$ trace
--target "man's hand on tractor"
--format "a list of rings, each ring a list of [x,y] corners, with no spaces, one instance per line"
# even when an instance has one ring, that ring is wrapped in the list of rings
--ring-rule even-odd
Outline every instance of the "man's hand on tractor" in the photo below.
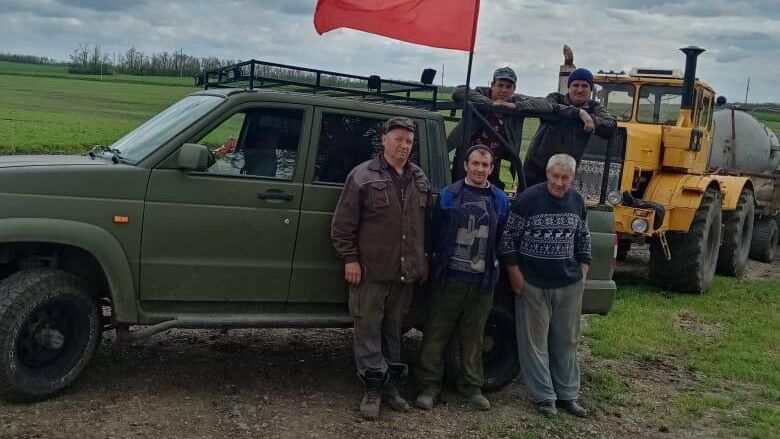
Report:
[[[583,128],[586,132],[590,133],[594,131],[595,127],[595,124],[592,118],[588,112],[580,108],[579,116],[584,125]]]

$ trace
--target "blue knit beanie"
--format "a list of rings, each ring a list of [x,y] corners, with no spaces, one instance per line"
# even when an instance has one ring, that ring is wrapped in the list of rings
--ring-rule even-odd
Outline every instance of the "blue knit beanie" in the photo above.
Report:
[[[593,75],[588,69],[582,68],[578,68],[572,72],[568,78],[567,86],[570,86],[573,81],[577,80],[581,80],[586,81],[589,85],[592,90],[594,86]]]

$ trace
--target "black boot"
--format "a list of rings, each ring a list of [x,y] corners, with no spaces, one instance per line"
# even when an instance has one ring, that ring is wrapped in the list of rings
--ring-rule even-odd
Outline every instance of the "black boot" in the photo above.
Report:
[[[577,400],[556,400],[556,406],[562,409],[575,416],[584,418],[588,416],[588,411],[577,403]]]
[[[382,390],[382,396],[393,410],[401,412],[408,412],[411,408],[408,402],[404,399],[400,393],[400,388],[402,388],[408,374],[408,365],[399,363],[397,364],[390,364],[388,372],[389,376],[389,380],[385,384]]]
[[[385,379],[385,375],[379,372],[367,371],[365,377],[361,377],[365,385],[365,389],[363,397],[360,404],[360,416],[365,419],[370,420],[376,420],[379,416],[381,400],[381,392]]]

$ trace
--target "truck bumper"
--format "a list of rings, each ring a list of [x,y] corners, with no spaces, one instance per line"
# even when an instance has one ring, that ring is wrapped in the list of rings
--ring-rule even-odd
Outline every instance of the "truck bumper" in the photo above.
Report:
[[[582,310],[582,314],[597,314],[606,315],[612,307],[617,289],[614,281],[610,280],[586,280],[585,285],[585,290],[583,295]]]

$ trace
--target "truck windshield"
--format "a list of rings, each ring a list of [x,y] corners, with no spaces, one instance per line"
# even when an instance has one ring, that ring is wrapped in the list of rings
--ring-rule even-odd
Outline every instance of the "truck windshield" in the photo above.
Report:
[[[673,125],[676,123],[680,112],[682,93],[682,88],[675,86],[645,85],[640,88],[637,118],[639,122],[656,124]]]
[[[225,100],[221,96],[197,95],[186,97],[172,105],[155,116],[111,145],[111,149],[116,152],[121,159],[135,163],[139,161],[181,132]]]
[[[619,121],[627,121],[632,119],[635,90],[634,85],[629,84],[605,83],[603,84],[595,84],[594,91],[594,99],[601,103],[607,110],[609,114]]]

